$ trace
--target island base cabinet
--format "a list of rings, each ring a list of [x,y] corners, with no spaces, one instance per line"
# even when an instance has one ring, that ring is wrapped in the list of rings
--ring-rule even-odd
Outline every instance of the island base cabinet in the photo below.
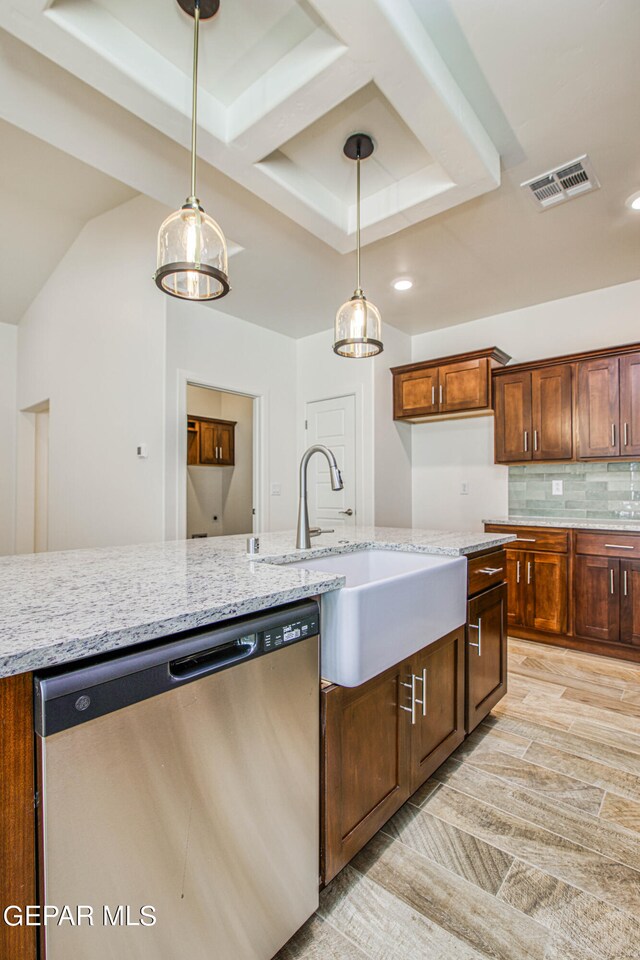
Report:
[[[409,797],[459,745],[464,737],[464,630],[462,626],[412,657],[358,687],[352,688],[330,685],[322,690],[322,736],[321,880],[327,884],[375,834]]]
[[[464,739],[464,648],[463,633],[462,629],[426,648],[412,659],[409,683],[413,684],[414,714],[411,729],[411,793],[418,789],[425,781],[451,754]]]
[[[507,584],[500,584],[469,601],[466,649],[466,680],[465,729],[468,734],[485,718],[507,690]]]

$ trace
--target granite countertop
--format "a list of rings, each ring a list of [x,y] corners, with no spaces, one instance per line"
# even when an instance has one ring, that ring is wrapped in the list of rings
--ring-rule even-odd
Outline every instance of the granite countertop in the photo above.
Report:
[[[619,519],[609,520],[550,517],[524,516],[482,520],[486,524],[494,524],[514,526],[529,526],[580,529],[591,530],[640,532],[640,521]]]
[[[88,657],[321,594],[344,586],[345,577],[286,566],[288,561],[372,548],[421,552],[450,556],[462,556],[505,543],[512,538],[501,535],[367,527],[341,534],[322,535],[308,551],[296,551],[294,532],[260,535],[260,555],[248,558],[245,552],[246,537],[225,537],[108,548],[76,550],[0,558],[0,677],[31,671]]]

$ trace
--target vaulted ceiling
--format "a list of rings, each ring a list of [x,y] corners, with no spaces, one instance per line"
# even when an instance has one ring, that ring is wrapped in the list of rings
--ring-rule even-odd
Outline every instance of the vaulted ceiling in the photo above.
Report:
[[[535,6],[517,0],[325,0],[222,0],[220,14],[202,26],[200,134],[202,200],[242,249],[233,260],[233,291],[223,306],[230,312],[295,336],[326,328],[353,285],[354,170],[341,153],[345,136],[361,128],[373,135],[377,151],[363,166],[364,284],[388,322],[413,333],[639,277],[640,216],[625,209],[624,199],[640,187],[640,125],[634,121],[639,80],[640,8],[635,0],[540,0]],[[0,40],[0,116],[134,189],[174,207],[184,199],[189,110],[191,21],[172,0],[0,0]],[[589,154],[603,188],[549,211],[538,212],[519,183],[584,153]],[[399,274],[412,276],[414,289],[399,295],[390,285]]]

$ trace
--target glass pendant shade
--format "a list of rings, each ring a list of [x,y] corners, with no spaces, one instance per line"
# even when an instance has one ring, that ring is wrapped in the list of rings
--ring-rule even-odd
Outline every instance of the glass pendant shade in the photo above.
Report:
[[[358,290],[354,293],[353,297],[342,305],[337,312],[335,323],[335,333],[333,349],[335,353],[343,357],[360,359],[374,356],[382,352],[383,344],[381,339],[382,323],[380,312],[376,306],[366,299],[362,291]]]
[[[198,202],[187,201],[183,207],[170,215],[161,225],[158,236],[156,283],[161,290],[175,297],[191,300],[211,300],[224,296],[229,290],[226,240],[218,224],[202,210]]]

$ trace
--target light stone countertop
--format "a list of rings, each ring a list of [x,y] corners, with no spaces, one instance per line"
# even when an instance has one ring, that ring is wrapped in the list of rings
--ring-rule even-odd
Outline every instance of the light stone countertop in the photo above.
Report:
[[[490,524],[516,526],[530,526],[559,528],[582,529],[589,530],[640,532],[640,521],[634,520],[610,520],[551,517],[524,516],[493,519],[484,519],[483,523]]]
[[[288,561],[372,548],[417,552],[458,557],[500,545],[514,538],[503,535],[370,527],[319,537],[308,551],[296,551],[293,531],[260,535],[260,555],[248,559],[245,550],[246,537],[227,537],[25,555],[0,558],[0,677],[36,670],[96,655],[321,594],[344,586],[344,577],[286,566]]]

